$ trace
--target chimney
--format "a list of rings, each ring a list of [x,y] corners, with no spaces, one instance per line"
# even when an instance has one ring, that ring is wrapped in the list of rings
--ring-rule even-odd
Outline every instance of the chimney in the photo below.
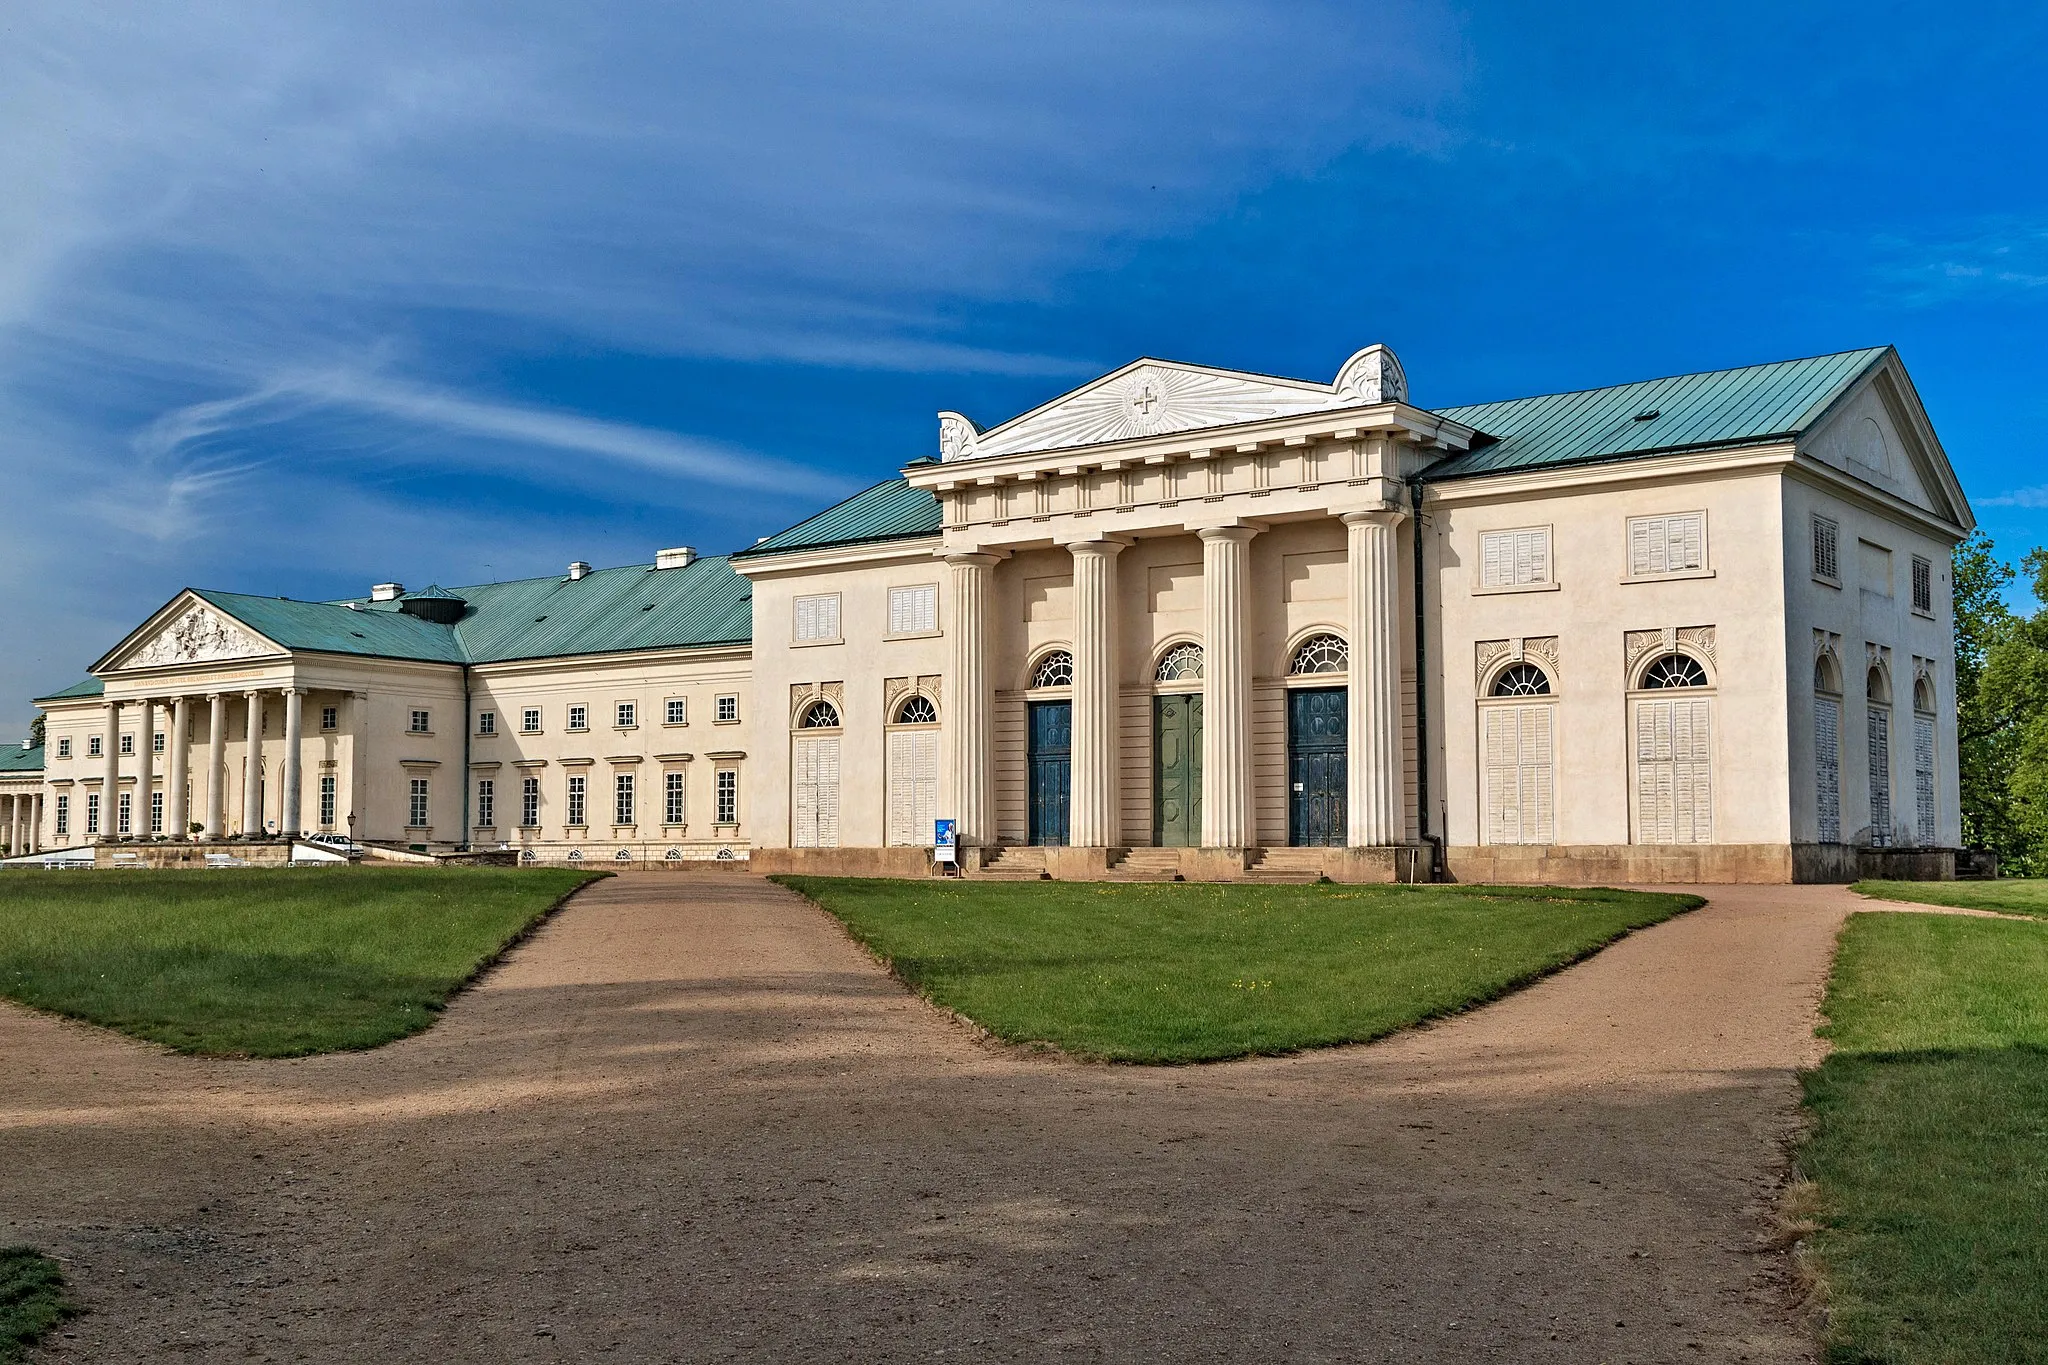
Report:
[[[592,567],[589,563],[582,561],[574,561],[569,564],[567,574],[569,581],[579,581],[592,572]]]
[[[374,585],[371,594],[371,602],[384,602],[397,600],[405,591],[402,583],[394,582],[387,582]]]
[[[660,569],[686,568],[697,559],[696,549],[690,545],[659,550],[656,557],[655,568]]]

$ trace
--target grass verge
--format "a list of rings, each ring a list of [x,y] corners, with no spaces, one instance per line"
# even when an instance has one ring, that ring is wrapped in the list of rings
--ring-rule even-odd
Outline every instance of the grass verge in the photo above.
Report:
[[[0,875],[0,996],[194,1053],[277,1057],[373,1047],[417,1032],[431,1024],[446,1000],[594,874],[566,869],[345,868],[213,872],[112,871],[16,872]]]
[[[2048,1361],[2048,1011],[2048,926],[1958,917],[1864,914],[1851,916],[1823,1005],[1835,1053],[1804,1081],[1812,1125],[1798,1157],[1799,1174],[1818,1185],[1820,1226],[1807,1251],[1829,1297],[1828,1361],[1841,1365]]]
[[[1367,1040],[1490,1000],[1586,956],[1622,935],[1702,903],[1698,897],[1607,890],[1060,883],[947,883],[786,876],[775,879],[823,906],[919,993],[1011,1042],[1049,1044],[1078,1055],[1125,1062],[1185,1063]]]
[[[1853,891],[1882,899],[2002,912],[2048,918],[2048,879],[2006,879],[1986,881],[1861,881],[1851,885]]]
[[[52,1328],[76,1311],[64,1292],[64,1278],[57,1262],[29,1247],[0,1247],[0,1362],[13,1362]]]

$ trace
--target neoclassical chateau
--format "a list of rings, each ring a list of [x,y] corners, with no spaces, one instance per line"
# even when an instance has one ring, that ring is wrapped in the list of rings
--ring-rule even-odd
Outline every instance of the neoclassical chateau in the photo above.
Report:
[[[1845,878],[1878,864],[1938,875],[1959,838],[1949,550],[1974,524],[1965,498],[1898,356],[1889,347],[1436,411],[1415,407],[1393,352],[1373,345],[1323,383],[1142,359],[997,426],[942,412],[935,453],[842,503],[730,556],[664,549],[651,563],[453,589],[385,584],[334,603],[185,589],[91,665],[89,679],[46,697],[47,745],[0,756],[0,813],[13,851],[156,839],[205,842],[322,830],[430,850],[511,847],[528,860],[650,864],[750,858],[757,867],[927,874],[938,820],[955,820],[966,875],[1515,880],[1788,880]]]

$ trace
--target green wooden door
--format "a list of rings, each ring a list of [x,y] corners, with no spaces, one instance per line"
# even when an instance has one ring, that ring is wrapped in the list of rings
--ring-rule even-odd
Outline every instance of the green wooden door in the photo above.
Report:
[[[1154,845],[1165,847],[1192,847],[1200,845],[1202,821],[1202,696],[1190,695],[1155,696],[1154,757]]]

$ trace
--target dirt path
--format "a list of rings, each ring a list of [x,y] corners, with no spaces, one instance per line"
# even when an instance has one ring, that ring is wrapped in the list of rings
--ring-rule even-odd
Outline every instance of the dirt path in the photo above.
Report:
[[[57,1361],[1031,1360],[1790,1361],[1809,1357],[1761,1231],[1798,1098],[1793,1069],[1818,1057],[1810,1028],[1833,937],[1853,898],[1836,888],[1726,888],[1707,909],[1637,935],[1575,969],[1477,1014],[1372,1047],[1197,1068],[1142,1070],[1027,1059],[981,1045],[906,996],[809,905],[752,878],[616,878],[585,894],[427,1035],[369,1054],[266,1063],[199,1062],[0,1006],[0,1241],[30,1241],[64,1256],[91,1309],[46,1356]]]

